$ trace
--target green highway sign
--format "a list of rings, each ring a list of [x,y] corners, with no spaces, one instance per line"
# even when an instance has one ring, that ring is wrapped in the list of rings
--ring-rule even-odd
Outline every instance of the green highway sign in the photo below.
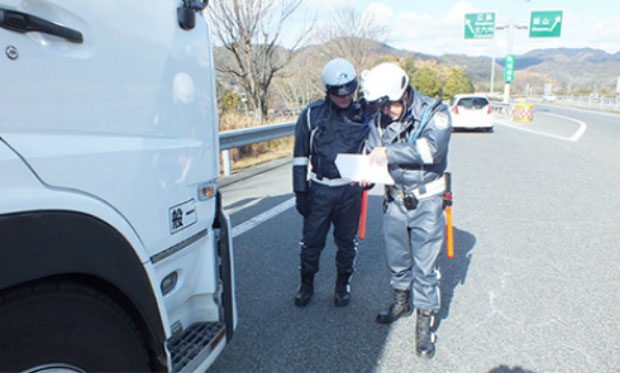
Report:
[[[495,13],[491,12],[484,13],[471,13],[465,14],[465,19],[464,38],[467,39],[493,38],[495,27]]]
[[[563,17],[563,11],[559,10],[560,11],[532,11],[530,19],[529,35],[531,38],[546,37],[560,37]]]
[[[505,61],[504,80],[507,84],[508,83],[512,82],[514,79],[514,55],[507,55]]]

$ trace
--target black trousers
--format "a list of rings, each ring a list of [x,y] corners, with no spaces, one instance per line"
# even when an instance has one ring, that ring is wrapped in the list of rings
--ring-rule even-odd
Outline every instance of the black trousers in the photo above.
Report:
[[[357,254],[357,242],[356,237],[360,217],[362,189],[357,185],[329,186],[311,181],[309,195],[310,208],[304,219],[303,238],[301,249],[301,270],[305,272],[314,273],[318,272],[320,255],[325,245],[327,234],[332,223],[334,227],[333,231],[334,241],[338,249],[336,257],[336,266],[339,273],[353,273],[354,265]]]

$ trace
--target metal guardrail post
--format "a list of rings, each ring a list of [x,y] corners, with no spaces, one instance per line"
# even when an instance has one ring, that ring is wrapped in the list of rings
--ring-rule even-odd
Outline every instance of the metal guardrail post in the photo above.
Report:
[[[222,158],[224,173],[225,176],[230,176],[231,174],[231,169],[230,152],[228,149],[221,151],[222,155]]]

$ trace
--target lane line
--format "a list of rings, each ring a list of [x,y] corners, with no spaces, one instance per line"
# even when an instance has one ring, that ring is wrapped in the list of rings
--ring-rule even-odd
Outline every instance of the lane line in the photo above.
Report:
[[[241,204],[237,206],[233,207],[235,208],[224,207],[224,210],[229,216],[239,211],[253,206],[259,203],[265,199],[266,198],[264,195],[263,197],[259,197],[245,204]]]
[[[538,113],[540,114],[558,117],[559,118],[577,122],[580,126],[578,130],[569,138],[561,136],[551,134],[526,128],[521,127],[514,125],[509,122],[500,119],[496,119],[495,122],[501,125],[519,130],[536,134],[541,136],[545,136],[564,141],[577,142],[585,132],[587,129],[587,125],[582,121],[572,118],[555,114],[547,113]]]
[[[294,197],[244,222],[232,228],[232,238],[236,237],[254,228],[260,224],[263,223],[295,205],[295,199]]]
[[[581,126],[579,128],[568,141],[577,142],[581,136],[586,132],[587,126],[585,122],[572,118],[556,114],[550,113],[542,113],[543,115],[547,115],[557,117],[563,119],[570,120],[576,122]]]

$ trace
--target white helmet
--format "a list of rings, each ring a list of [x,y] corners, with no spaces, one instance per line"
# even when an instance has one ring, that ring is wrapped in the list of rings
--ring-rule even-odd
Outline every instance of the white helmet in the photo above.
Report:
[[[376,66],[363,75],[363,96],[366,101],[371,102],[381,99],[387,99],[387,101],[397,101],[401,99],[407,88],[409,79],[404,70],[397,65],[392,63],[383,63]]]
[[[326,92],[338,96],[346,96],[353,93],[357,87],[357,79],[355,70],[352,64],[346,60],[339,57],[328,62],[325,66],[322,73],[323,81]]]

